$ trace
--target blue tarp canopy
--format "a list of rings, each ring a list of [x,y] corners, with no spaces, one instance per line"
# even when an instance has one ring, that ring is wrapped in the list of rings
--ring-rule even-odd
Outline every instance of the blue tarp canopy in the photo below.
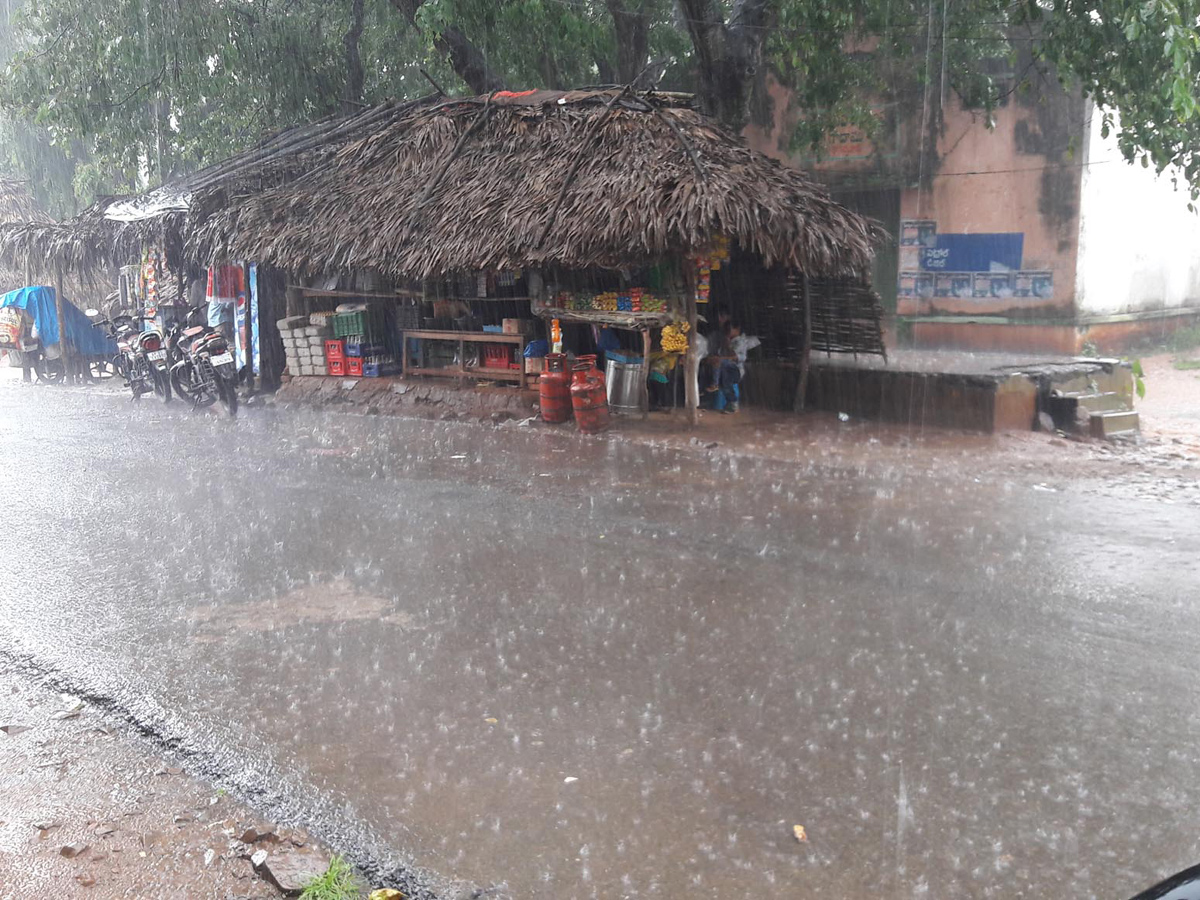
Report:
[[[46,286],[30,286],[0,295],[0,308],[13,307],[25,310],[32,318],[43,346],[50,346],[59,343],[59,326],[56,307],[55,288]],[[116,349],[112,341],[102,329],[92,327],[92,322],[83,312],[64,298],[63,303],[66,336],[77,353],[88,356],[112,356]]]

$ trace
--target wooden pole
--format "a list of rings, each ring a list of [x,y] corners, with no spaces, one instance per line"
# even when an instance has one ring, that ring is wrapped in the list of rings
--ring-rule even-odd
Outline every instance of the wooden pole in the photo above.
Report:
[[[75,381],[72,354],[69,349],[69,343],[66,333],[66,325],[64,313],[63,282],[61,265],[57,265],[55,271],[55,299],[60,356],[64,372],[64,379],[65,383],[74,385]]]
[[[689,329],[687,350],[684,358],[685,368],[685,392],[689,424],[693,426],[698,424],[699,390],[697,380],[697,365],[695,345],[697,334],[696,274],[694,260],[689,258],[684,261],[686,292],[686,310]]]
[[[643,350],[642,354],[641,379],[642,419],[648,419],[650,405],[649,398],[648,378],[650,369],[649,357],[651,352],[651,337],[649,328],[642,328],[642,342]]]
[[[800,368],[800,375],[793,409],[798,412],[803,411],[806,405],[806,396],[809,374],[812,337],[811,302],[808,278],[807,273],[801,272],[799,276],[803,313],[803,343]]]

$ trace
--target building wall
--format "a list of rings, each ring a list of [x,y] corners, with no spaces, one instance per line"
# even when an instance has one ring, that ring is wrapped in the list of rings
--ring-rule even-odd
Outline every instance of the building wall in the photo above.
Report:
[[[1190,306],[1200,311],[1200,215],[1187,211],[1189,195],[1184,180],[1176,191],[1168,172],[1158,177],[1153,169],[1127,163],[1120,154],[1114,134],[1105,139],[1101,135],[1101,116],[1089,110],[1086,156],[1083,170],[1078,268],[1075,287],[1077,309],[1083,321],[1120,314],[1177,311]]]
[[[932,242],[968,251],[943,250],[940,255],[904,245],[913,241],[912,230],[901,236],[899,314],[925,316],[969,315],[1046,320],[1069,320],[1073,311],[1078,225],[1078,166],[1064,161],[1071,135],[1070,120],[1082,125],[1082,113],[1065,93],[1059,92],[1052,112],[1040,104],[1011,102],[994,113],[994,128],[986,128],[979,112],[948,105],[938,145],[938,168],[926,185],[906,188],[901,197],[901,223],[922,223],[920,243]]]

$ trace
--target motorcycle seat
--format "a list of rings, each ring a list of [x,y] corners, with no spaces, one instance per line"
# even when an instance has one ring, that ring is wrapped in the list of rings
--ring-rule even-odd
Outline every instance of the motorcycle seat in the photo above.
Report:
[[[193,338],[205,332],[206,328],[203,326],[194,326],[184,330],[182,333],[183,337]]]

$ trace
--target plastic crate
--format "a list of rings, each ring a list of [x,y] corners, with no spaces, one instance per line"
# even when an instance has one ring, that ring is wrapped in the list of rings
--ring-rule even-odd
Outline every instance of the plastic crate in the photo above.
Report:
[[[382,363],[364,363],[362,367],[362,373],[364,377],[378,377],[394,375],[398,373],[398,366],[393,362],[386,362]]]
[[[347,374],[351,376],[361,377],[363,374],[363,361],[361,357],[348,357],[346,360],[346,366]]]
[[[325,357],[327,361],[340,360],[345,358],[345,341],[339,339],[337,340],[328,340],[324,341],[324,347]]]
[[[346,373],[346,361],[343,359],[333,359],[327,361],[327,374],[330,376],[344,376]]]
[[[334,337],[346,337],[354,335],[373,336],[382,336],[386,330],[386,318],[382,310],[375,308],[371,308],[366,310],[346,313],[337,313],[333,320]]]
[[[361,335],[354,338],[348,338],[345,343],[345,355],[349,357],[366,357],[382,355],[387,352],[384,344],[377,342],[368,342],[361,339]]]
[[[403,300],[398,303],[395,312],[397,330],[401,331],[408,330],[420,330],[422,314],[420,300],[413,300]]]
[[[482,367],[487,368],[508,369],[512,363],[512,345],[501,343],[484,343],[480,345],[482,357],[481,362]]]

